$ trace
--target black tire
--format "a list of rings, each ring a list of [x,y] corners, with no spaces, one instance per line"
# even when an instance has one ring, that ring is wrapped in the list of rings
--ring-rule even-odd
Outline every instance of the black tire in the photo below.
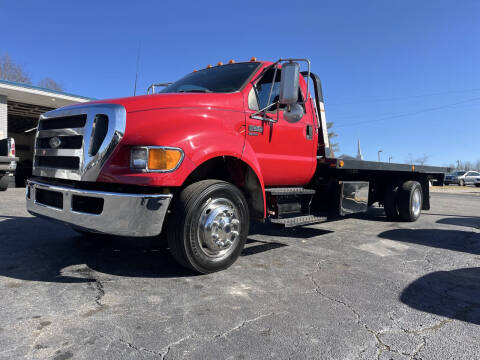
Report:
[[[249,229],[249,212],[247,203],[243,194],[237,187],[227,182],[218,180],[204,180],[187,186],[174,200],[167,224],[168,245],[173,256],[178,263],[187,268],[204,274],[226,269],[234,263],[244,248]],[[221,244],[229,247],[218,250],[218,255],[211,247],[219,244],[212,240],[214,235],[218,239],[218,233],[206,237],[207,230],[213,233],[213,229],[217,229],[222,238],[232,236],[224,241],[230,245]],[[218,225],[205,226],[201,226],[207,221],[214,221]],[[231,226],[223,220],[232,218]],[[220,215],[220,231],[217,219]],[[233,210],[220,210],[225,208]]]
[[[400,217],[398,206],[398,200],[399,186],[388,186],[385,191],[384,198],[384,210],[388,220],[393,221],[399,221]]]
[[[0,177],[0,191],[6,191],[8,189],[9,181],[8,175],[3,175],[5,176]]]
[[[423,195],[422,188],[419,182],[415,181],[407,181],[402,184],[399,194],[398,204],[399,212],[401,219],[405,221],[412,222],[416,221],[420,216],[421,211],[423,204]]]
[[[480,184],[475,184],[476,187],[480,187]]]
[[[462,179],[460,179],[459,182],[459,186],[465,186],[465,181]]]

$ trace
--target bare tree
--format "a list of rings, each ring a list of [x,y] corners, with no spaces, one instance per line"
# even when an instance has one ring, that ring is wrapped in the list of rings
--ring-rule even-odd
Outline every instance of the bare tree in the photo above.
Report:
[[[430,156],[426,154],[423,154],[423,156],[419,157],[416,159],[415,160],[415,164],[421,165],[425,165],[425,164],[428,160]]]
[[[62,91],[64,90],[63,86],[51,78],[50,77],[46,77],[39,82],[39,86],[45,88],[58,91]]]
[[[0,56],[0,79],[4,80],[17,82],[31,84],[31,78],[26,72],[21,65],[15,63],[7,53],[3,54],[5,55]]]
[[[413,165],[425,165],[430,157],[429,155],[425,154],[423,154],[423,156],[416,158],[415,159],[412,153],[408,153],[408,158],[404,161],[408,164]]]

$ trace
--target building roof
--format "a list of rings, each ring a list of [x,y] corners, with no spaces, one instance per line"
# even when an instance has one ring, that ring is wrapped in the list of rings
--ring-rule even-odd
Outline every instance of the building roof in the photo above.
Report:
[[[13,82],[4,80],[0,80],[0,95],[4,95],[7,97],[8,109],[8,114],[24,117],[36,117],[40,114],[53,109],[69,105],[90,101],[95,99],[59,91],[48,89],[27,84]]]
[[[0,95],[6,95],[9,102],[10,101],[52,108],[56,108],[77,103],[90,101],[95,99],[59,91],[48,89],[27,84],[13,82],[4,80],[0,80]]]

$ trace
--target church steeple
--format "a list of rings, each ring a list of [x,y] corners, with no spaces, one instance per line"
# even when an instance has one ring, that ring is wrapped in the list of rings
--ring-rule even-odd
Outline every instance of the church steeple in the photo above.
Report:
[[[360,141],[358,138],[358,149],[356,159],[361,160],[363,160],[363,157],[361,151],[360,145]]]

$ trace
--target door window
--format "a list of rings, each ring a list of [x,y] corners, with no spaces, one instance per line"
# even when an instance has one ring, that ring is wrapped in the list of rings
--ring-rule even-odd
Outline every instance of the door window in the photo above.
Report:
[[[263,109],[268,106],[266,105],[273,104],[279,100],[280,89],[281,69],[278,69],[276,73],[275,80],[273,79],[275,71],[275,69],[269,69],[262,77],[253,87],[249,94],[248,99],[249,108],[252,110],[258,110]],[[298,102],[303,102],[303,98],[302,93],[299,87]],[[267,111],[275,111],[276,106],[271,106]],[[274,83],[272,92],[270,96],[270,102],[268,102],[270,91],[272,87],[272,82]],[[279,107],[283,109],[284,105],[281,105]]]

